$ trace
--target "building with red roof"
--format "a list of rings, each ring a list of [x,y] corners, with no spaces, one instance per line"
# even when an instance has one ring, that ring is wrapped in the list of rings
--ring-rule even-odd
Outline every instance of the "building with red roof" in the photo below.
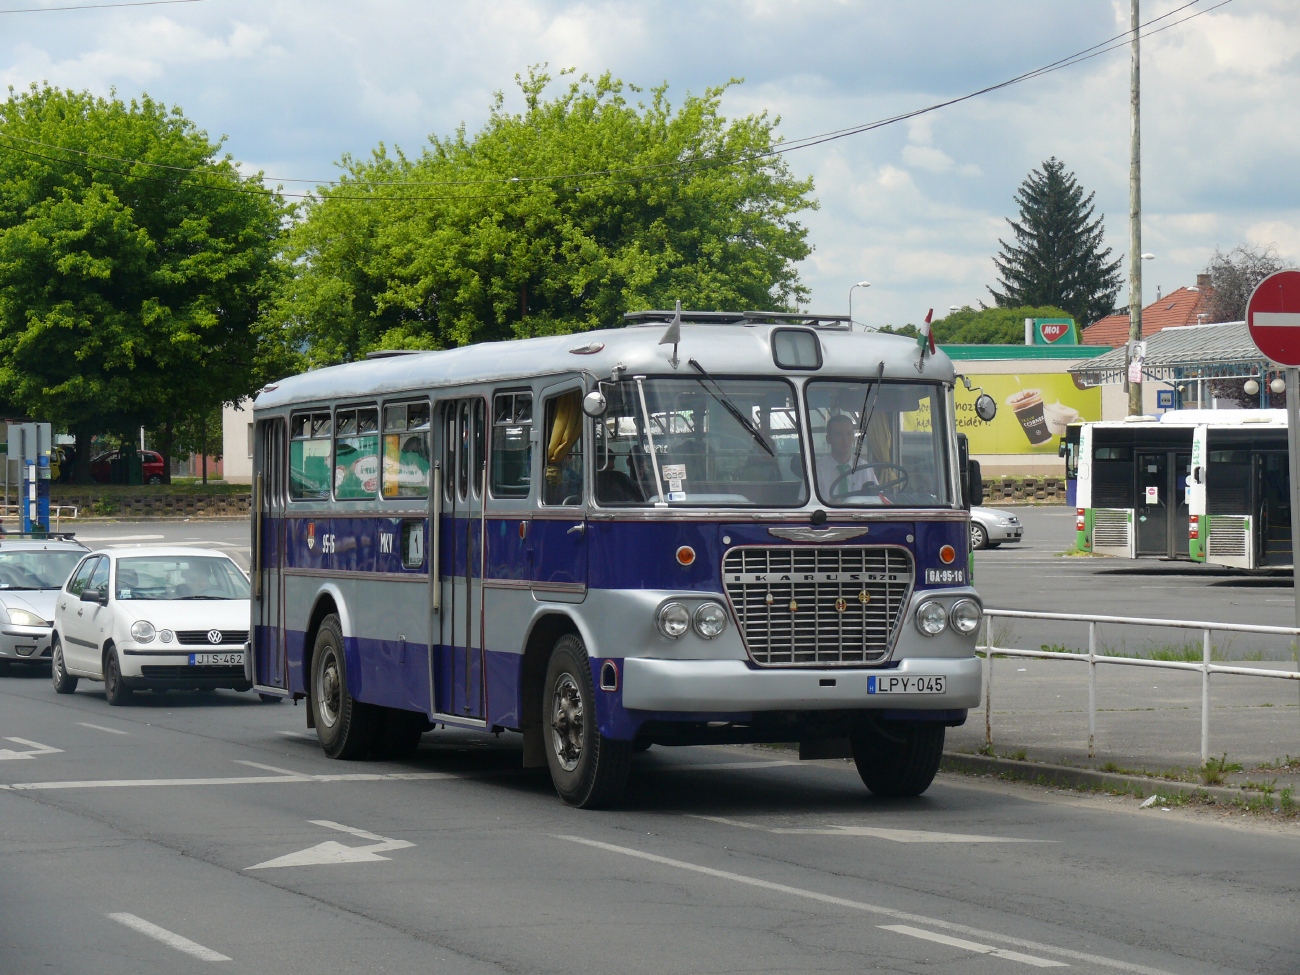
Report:
[[[1144,307],[1142,314],[1142,337],[1146,338],[1166,328],[1202,324],[1207,323],[1210,302],[1213,292],[1208,274],[1198,274],[1196,286],[1181,287]],[[1129,339],[1130,322],[1128,313],[1105,316],[1082,331],[1081,344],[1114,347],[1124,345]]]

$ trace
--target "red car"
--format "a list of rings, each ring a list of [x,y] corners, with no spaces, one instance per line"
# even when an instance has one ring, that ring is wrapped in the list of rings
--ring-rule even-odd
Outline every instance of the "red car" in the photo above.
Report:
[[[161,454],[151,450],[136,451],[143,461],[143,484],[163,484],[164,462]],[[91,460],[91,474],[94,481],[101,483],[109,483],[112,479],[112,464],[120,457],[120,451],[115,450],[99,455]]]

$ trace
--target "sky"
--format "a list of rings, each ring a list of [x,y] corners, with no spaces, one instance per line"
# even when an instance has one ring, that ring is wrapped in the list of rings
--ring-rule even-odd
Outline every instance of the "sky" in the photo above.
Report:
[[[764,111],[781,118],[779,132],[792,139],[884,118],[981,89],[1105,41],[1128,30],[1129,3],[1110,0],[877,0],[732,0],[583,3],[552,0],[216,0],[65,11],[50,9],[103,0],[0,0],[0,80],[18,90],[36,82],[128,98],[144,93],[180,108],[246,166],[278,179],[331,180],[342,154],[364,155],[381,142],[417,153],[429,135],[481,127],[498,90],[511,108],[523,107],[513,79],[534,64],[614,76],[644,88],[667,82],[674,100],[739,77],[722,104],[731,118]],[[813,177],[820,210],[803,214],[813,251],[799,269],[814,311],[846,313],[853,284],[853,318],[874,326],[919,321],[931,307],[940,318],[950,307],[990,303],[999,239],[1010,239],[1016,189],[1031,170],[1055,155],[1094,197],[1115,257],[1128,251],[1129,55],[1127,46],[1068,68],[904,122],[786,155],[794,174]],[[1203,10],[1203,14],[1142,40],[1143,241],[1145,302],[1193,282],[1218,247],[1273,246],[1283,257],[1300,260],[1300,9],[1290,0],[1199,0],[1161,25]],[[1142,0],[1142,21],[1171,12],[1188,0]]]

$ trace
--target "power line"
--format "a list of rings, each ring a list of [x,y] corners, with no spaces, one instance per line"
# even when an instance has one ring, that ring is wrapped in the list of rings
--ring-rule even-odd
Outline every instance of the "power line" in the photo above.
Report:
[[[41,7],[6,9],[0,9],[0,15],[25,13],[71,11],[149,6],[204,2],[204,0],[136,0],[136,2],[123,2],[99,4],[89,4],[54,7]]]
[[[864,133],[939,110],[1070,67],[1128,45],[1132,31],[1125,31],[1066,57],[989,86],[913,110],[866,123],[779,143],[771,148],[735,157],[705,157],[695,161],[677,161],[617,169],[592,170],[557,175],[499,177],[482,180],[395,180],[391,181],[347,180],[314,181],[305,179],[262,177],[277,183],[312,183],[319,187],[416,187],[500,186],[504,190],[513,190],[525,184],[596,182],[603,186],[627,185],[685,176],[708,169],[731,168]],[[212,175],[210,170],[166,164],[70,148],[0,132],[4,138],[56,151],[181,174]],[[1192,0],[1139,26],[1140,37],[1147,37],[1183,24],[1235,1],[1224,0],[1157,28],[1141,31],[1193,7],[1204,0]],[[506,192],[492,194],[424,196],[329,195],[330,200],[358,202],[404,201],[421,202],[501,198]],[[274,191],[261,187],[209,186],[221,191],[267,195],[274,193],[287,199],[318,199],[317,193]],[[88,165],[89,170],[175,184],[170,180]],[[0,147],[58,163],[72,162],[0,143]],[[150,3],[202,2],[198,0],[149,0],[141,6]],[[236,179],[249,184],[255,180],[235,174]]]

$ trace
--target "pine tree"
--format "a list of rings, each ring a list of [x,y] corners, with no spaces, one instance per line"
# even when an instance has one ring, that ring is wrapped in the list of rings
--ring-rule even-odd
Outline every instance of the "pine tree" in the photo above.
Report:
[[[1119,259],[1108,263],[1110,248],[1103,249],[1103,217],[1094,217],[1093,192],[1085,196],[1073,173],[1064,172],[1064,164],[1052,156],[1028,175],[1016,192],[1020,221],[1007,219],[1015,235],[1015,246],[999,239],[1000,253],[993,259],[999,273],[1001,292],[988,288],[998,307],[1053,305],[1066,310],[1084,327],[1111,313],[1120,288]]]

